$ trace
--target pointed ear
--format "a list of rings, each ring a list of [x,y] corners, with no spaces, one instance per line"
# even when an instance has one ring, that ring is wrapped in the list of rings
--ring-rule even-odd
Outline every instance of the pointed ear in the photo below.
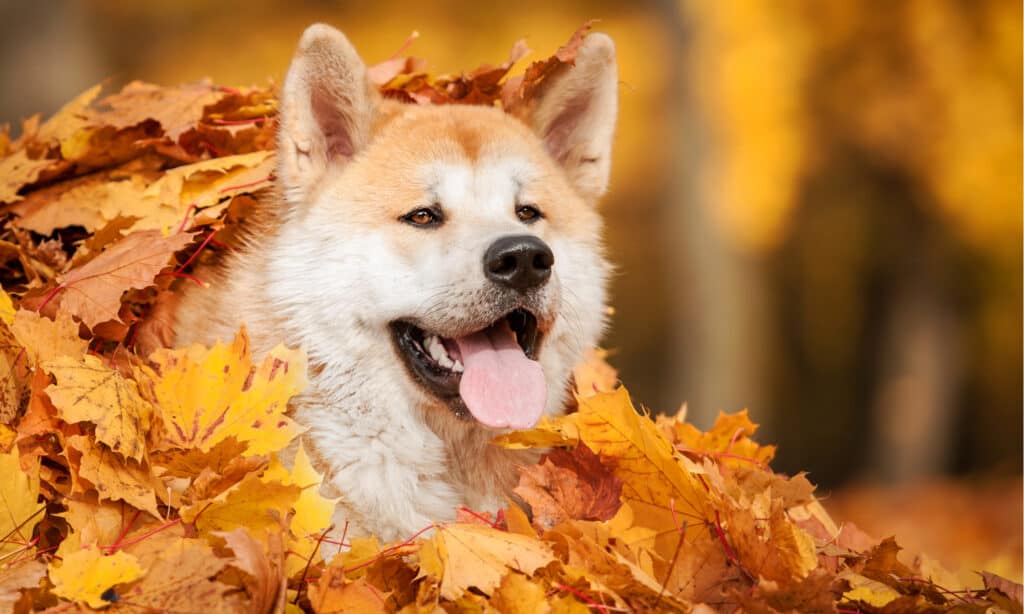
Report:
[[[348,40],[340,31],[323,24],[314,24],[306,29],[301,38],[282,87],[278,147],[278,175],[286,200],[293,205],[307,201],[331,166],[343,164],[368,144],[376,107],[376,92],[367,78],[365,65]]]
[[[528,121],[543,141],[550,154],[561,164],[577,190],[591,203],[605,192],[608,184],[611,158],[611,148],[618,106],[618,82],[614,43],[606,34],[592,33],[585,38],[578,51],[574,65],[566,65],[545,79],[536,95],[538,99],[531,105]]]

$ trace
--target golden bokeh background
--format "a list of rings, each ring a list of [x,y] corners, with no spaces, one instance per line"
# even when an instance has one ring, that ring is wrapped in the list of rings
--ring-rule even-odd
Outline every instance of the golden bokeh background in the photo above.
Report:
[[[706,428],[718,411],[748,408],[765,429],[760,439],[780,444],[777,469],[808,472],[827,489],[856,480],[915,487],[951,474],[978,484],[1011,484],[1010,495],[993,503],[1018,520],[1009,541],[1019,571],[1022,443],[1022,166],[1021,3],[1014,0],[911,0],[867,3],[842,0],[566,2],[479,3],[466,0],[350,2],[60,0],[46,3],[10,2],[0,6],[0,121],[16,123],[34,112],[50,113],[80,91],[104,79],[112,88],[135,78],[166,84],[209,78],[226,86],[280,81],[301,30],[319,20],[343,29],[369,64],[388,58],[414,29],[421,34],[410,51],[441,73],[503,61],[516,38],[525,37],[536,58],[550,54],[589,17],[617,41],[622,101],[610,192],[603,203],[610,255],[619,268],[612,287],[616,315],[606,344],[635,399],[655,411],[675,411],[686,400],[690,418]]]

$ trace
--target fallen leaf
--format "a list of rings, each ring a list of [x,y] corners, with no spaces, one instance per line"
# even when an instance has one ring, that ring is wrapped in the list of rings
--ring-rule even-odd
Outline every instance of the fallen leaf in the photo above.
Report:
[[[35,527],[43,517],[44,504],[38,501],[39,490],[38,463],[33,463],[34,468],[28,472],[23,470],[18,449],[14,447],[8,453],[0,453],[0,491],[0,557],[6,558],[16,551],[28,548]]]
[[[159,543],[159,553],[138,560],[148,562],[145,578],[118,592],[118,600],[130,604],[131,609],[140,608],[163,612],[201,612],[210,614],[236,611],[225,602],[224,594],[232,588],[215,580],[215,576],[226,566],[227,561],[215,556],[213,550],[201,540],[176,538]]]
[[[15,309],[10,296],[7,292],[0,289],[0,320],[9,325],[13,322],[15,315]]]
[[[67,438],[68,446],[81,454],[79,476],[90,482],[97,492],[101,500],[121,500],[156,517],[160,516],[156,499],[156,492],[163,490],[147,467],[131,459],[126,459],[102,445],[93,442],[85,435],[75,435]]]
[[[534,526],[541,531],[547,530],[567,520],[607,520],[613,517],[619,508],[622,483],[585,444],[580,444],[571,452],[556,450],[546,455],[539,464],[522,469],[519,484],[513,491],[531,506]]]
[[[43,171],[53,165],[54,161],[50,159],[32,159],[25,150],[20,150],[0,159],[0,203],[13,203],[23,199],[18,193],[21,188],[35,182]]]
[[[101,608],[112,603],[103,597],[107,590],[116,585],[133,581],[143,576],[144,570],[139,566],[135,557],[123,551],[104,556],[97,547],[87,548],[65,555],[58,566],[56,561],[49,567],[49,576],[54,585],[53,593],[58,596],[75,602],[84,603],[93,608]]]
[[[153,411],[152,406],[140,396],[136,382],[126,378],[117,371],[105,365],[103,360],[93,355],[87,355],[80,359],[64,356],[43,364],[43,368],[57,378],[56,383],[48,387],[46,391],[63,420],[69,423],[90,422],[96,425],[95,439],[128,459],[142,461],[145,455],[145,441]]]
[[[42,578],[46,576],[46,565],[38,561],[30,559],[26,559],[0,567],[0,610],[8,612],[16,612],[15,605],[21,598],[23,589],[33,589],[38,587]]]
[[[309,585],[311,607],[316,614],[374,614],[392,612],[386,603],[387,595],[383,594],[371,584],[361,578],[347,582],[341,569],[329,568],[316,584]]]
[[[837,577],[850,585],[850,589],[842,594],[845,599],[855,602],[862,602],[876,608],[882,608],[901,596],[897,590],[883,583],[853,572],[844,572]]]
[[[440,525],[435,528],[435,536],[421,550],[421,574],[433,576],[440,579],[440,595],[448,599],[456,599],[472,586],[488,595],[499,585],[503,576],[511,569],[530,575],[555,559],[547,545],[523,536],[477,525]]]
[[[121,304],[121,296],[126,290],[150,286],[159,272],[167,266],[172,255],[192,241],[191,234],[181,233],[164,236],[158,231],[143,231],[127,235],[91,261],[59,278],[60,306],[78,317],[91,328],[103,322],[117,319]]]
[[[176,87],[165,87],[134,80],[117,93],[104,98],[93,108],[84,113],[89,123],[93,125],[124,128],[136,125],[150,119],[157,121],[170,139],[176,141],[181,134],[202,119],[204,108],[213,105],[227,95],[224,91],[205,82],[183,85]]]
[[[283,573],[281,547],[279,539],[272,547],[268,547],[268,543],[255,539],[250,532],[243,528],[238,528],[231,531],[216,533],[234,553],[235,557],[231,564],[245,573],[248,577],[245,583],[246,592],[250,595],[250,604],[254,612],[279,612],[283,608],[288,576]]]
[[[88,342],[79,336],[79,326],[70,315],[64,312],[58,312],[53,320],[32,311],[20,309],[14,316],[11,330],[17,341],[27,351],[27,365],[36,365],[63,357],[79,359],[84,356],[88,348]]]
[[[219,343],[208,350],[200,346],[173,350],[157,350],[151,358],[159,373],[146,369],[151,382],[146,391],[150,394],[164,425],[163,440],[155,449],[196,448],[206,451],[230,436],[247,444],[247,454],[259,455],[283,449],[302,429],[286,415],[288,400],[305,386],[305,356],[279,346],[270,351],[259,366],[253,366],[246,335],[242,330],[231,344]]]
[[[256,536],[261,536],[265,539],[266,531],[272,531],[279,528],[299,497],[301,491],[299,487],[272,482],[268,483],[253,474],[249,474],[246,478],[214,500],[196,502],[181,509],[179,514],[184,522],[194,523],[199,533],[226,532],[243,526]]]

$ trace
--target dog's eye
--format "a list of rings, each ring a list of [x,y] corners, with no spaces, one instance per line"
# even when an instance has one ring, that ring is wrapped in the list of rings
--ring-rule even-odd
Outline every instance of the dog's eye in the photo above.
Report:
[[[518,205],[516,208],[516,214],[519,220],[527,224],[535,222],[543,217],[543,215],[537,207],[532,205]]]
[[[419,227],[431,227],[440,225],[443,221],[443,217],[439,209],[435,207],[429,208],[422,208],[414,210],[401,217],[400,220],[411,225]]]

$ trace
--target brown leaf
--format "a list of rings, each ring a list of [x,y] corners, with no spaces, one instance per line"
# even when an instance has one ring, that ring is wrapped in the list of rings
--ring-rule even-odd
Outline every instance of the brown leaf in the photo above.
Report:
[[[619,510],[623,482],[612,473],[611,469],[602,464],[601,459],[582,443],[572,451],[556,450],[547,454],[540,464],[524,468],[521,472],[519,485],[513,490],[531,506],[534,527],[541,531],[547,530],[567,520],[608,520]]]
[[[174,142],[184,132],[195,125],[203,116],[204,108],[218,102],[226,95],[224,91],[207,83],[188,84],[175,87],[164,87],[139,81],[134,81],[125,86],[119,93],[105,97],[95,107],[85,112],[86,119],[93,125],[126,128],[139,124],[149,119],[157,121],[167,136]]]
[[[152,230],[133,233],[121,239],[93,260],[63,276],[59,281],[61,307],[80,318],[90,328],[105,321],[117,319],[121,304],[121,295],[128,289],[151,286],[156,275],[167,266],[172,255],[192,241],[191,234],[179,233],[164,236],[158,231]]]
[[[268,536],[268,544],[255,539],[250,532],[243,528],[238,528],[231,531],[215,533],[224,539],[236,558],[230,563],[248,576],[244,585],[249,596],[252,612],[283,612],[286,593],[286,582],[282,557],[282,544],[279,532]]]
[[[521,117],[535,96],[538,89],[543,87],[547,77],[564,66],[574,64],[576,55],[586,35],[596,21],[591,20],[586,22],[575,31],[566,44],[559,48],[554,55],[544,60],[534,62],[530,65],[522,76],[507,80],[502,89],[500,95],[503,107],[505,111]]]
[[[35,182],[43,171],[54,164],[54,160],[42,159],[31,159],[25,150],[21,150],[0,159],[0,203],[13,203],[23,199],[17,192],[22,188]]]
[[[1024,600],[1024,588],[1021,584],[1002,577],[993,573],[982,571],[980,574],[987,589],[993,589],[1001,592],[1019,604]]]
[[[162,612],[187,612],[220,613],[238,612],[223,597],[231,587],[215,580],[215,576],[228,562],[216,557],[211,548],[200,540],[175,538],[157,542],[160,551],[150,556],[139,555],[139,559],[147,563],[148,570],[145,577],[119,592],[119,601],[130,605],[127,611],[136,611],[140,608]]]

